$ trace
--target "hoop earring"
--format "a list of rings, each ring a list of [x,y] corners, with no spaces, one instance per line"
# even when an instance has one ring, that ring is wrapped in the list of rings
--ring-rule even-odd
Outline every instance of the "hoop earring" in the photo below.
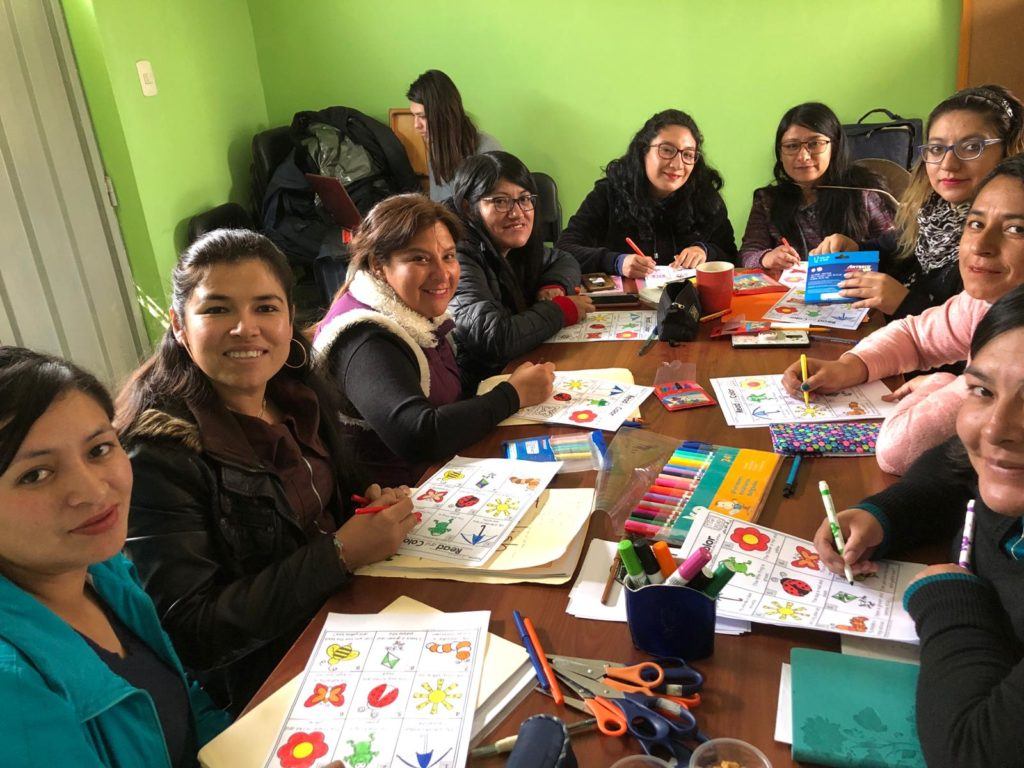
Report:
[[[305,367],[308,362],[308,354],[305,347],[293,337],[291,340],[291,344],[297,344],[302,354],[302,359],[300,363],[294,365],[290,364],[286,358],[284,366],[290,369],[300,369]],[[289,358],[292,356],[289,352]]]

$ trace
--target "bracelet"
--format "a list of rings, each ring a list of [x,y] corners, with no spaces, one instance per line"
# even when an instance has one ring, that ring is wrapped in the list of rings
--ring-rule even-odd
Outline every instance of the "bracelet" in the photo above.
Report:
[[[337,553],[338,558],[343,570],[347,573],[351,573],[351,571],[348,567],[344,555],[344,545],[338,538],[336,535],[332,535],[332,540]]]

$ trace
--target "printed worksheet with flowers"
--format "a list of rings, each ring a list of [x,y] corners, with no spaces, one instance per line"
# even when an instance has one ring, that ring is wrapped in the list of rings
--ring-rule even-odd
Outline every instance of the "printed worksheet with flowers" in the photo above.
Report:
[[[759,525],[706,511],[696,513],[680,554],[684,559],[701,546],[712,552],[711,566],[726,564],[735,574],[717,600],[717,616],[784,626],[792,626],[913,643],[918,642],[914,622],[903,607],[902,598],[908,584],[925,565],[887,560],[879,562],[878,573],[865,577],[856,577],[854,586],[825,567],[811,542]]]
[[[330,613],[303,674],[301,685],[264,768],[319,768],[337,759],[350,768],[452,768],[466,763],[485,650],[489,611],[459,613],[346,615]]]
[[[647,339],[657,324],[657,312],[652,310],[630,310],[626,311],[611,311],[590,313],[581,321],[573,325],[565,327],[548,339],[548,343],[557,343],[634,340]]]
[[[534,421],[616,431],[653,391],[653,387],[619,383],[606,380],[585,378],[572,371],[556,372],[552,394],[545,402],[518,410],[513,416]]]

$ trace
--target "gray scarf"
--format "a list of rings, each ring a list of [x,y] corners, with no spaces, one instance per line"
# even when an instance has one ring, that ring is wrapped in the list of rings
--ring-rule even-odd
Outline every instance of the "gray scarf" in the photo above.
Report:
[[[915,255],[923,273],[928,273],[945,266],[958,258],[959,244],[970,203],[966,202],[955,206],[933,193],[921,208],[917,217],[919,229],[915,250]]]

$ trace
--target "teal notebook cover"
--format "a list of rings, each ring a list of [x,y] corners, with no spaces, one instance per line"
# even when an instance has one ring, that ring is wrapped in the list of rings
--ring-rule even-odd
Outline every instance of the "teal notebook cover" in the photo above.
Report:
[[[915,717],[915,696],[919,668],[915,665],[798,648],[791,651],[793,752],[794,760],[844,768],[917,768],[925,766],[916,730]]]

